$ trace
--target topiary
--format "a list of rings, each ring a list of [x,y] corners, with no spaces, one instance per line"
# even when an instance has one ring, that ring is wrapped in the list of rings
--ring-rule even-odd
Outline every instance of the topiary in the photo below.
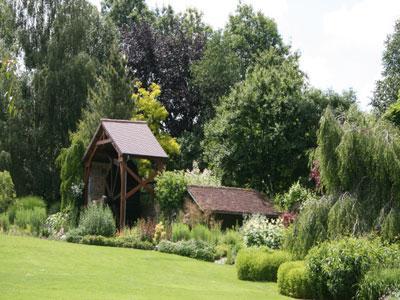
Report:
[[[284,295],[296,298],[309,299],[313,298],[313,289],[312,282],[310,276],[309,271],[304,261],[289,261],[291,262],[286,262],[280,265],[277,275],[277,281],[279,292]]]
[[[79,228],[81,232],[81,235],[101,235],[106,237],[113,236],[116,231],[116,227],[114,218],[111,210],[108,206],[104,205],[95,204],[91,204],[86,207],[81,214],[79,224]]]
[[[238,278],[242,280],[261,281],[276,281],[277,273],[279,266],[283,263],[291,260],[292,259],[291,255],[287,252],[277,250],[273,251],[267,248],[245,248],[240,250],[236,258],[236,266]]]

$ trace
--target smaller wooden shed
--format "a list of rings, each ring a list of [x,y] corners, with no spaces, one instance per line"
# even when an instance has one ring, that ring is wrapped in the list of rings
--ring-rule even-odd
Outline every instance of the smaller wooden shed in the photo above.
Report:
[[[167,155],[151,131],[146,122],[140,121],[132,121],[109,119],[102,119],[87,149],[83,158],[84,166],[84,197],[85,205],[93,201],[101,201],[105,197],[110,204],[117,204],[116,201],[119,201],[117,208],[116,216],[119,222],[119,227],[124,228],[126,220],[126,201],[134,201],[134,195],[142,189],[146,190],[149,194],[153,194],[152,183],[155,177],[164,167]],[[146,159],[150,161],[152,166],[152,171],[147,178],[143,178],[139,175],[137,167],[137,159]]]
[[[276,218],[279,216],[279,212],[274,208],[273,204],[260,193],[252,189],[237,188],[231,187],[220,187],[204,186],[188,185],[188,197],[185,201],[185,206],[191,203],[194,203],[202,213],[209,215],[218,221],[222,221],[222,227],[227,228],[237,224],[242,225],[244,215],[257,214],[265,215],[270,218]]]

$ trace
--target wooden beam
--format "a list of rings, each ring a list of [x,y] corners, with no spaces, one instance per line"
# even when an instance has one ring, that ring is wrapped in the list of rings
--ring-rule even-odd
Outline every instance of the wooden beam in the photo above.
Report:
[[[112,139],[109,138],[107,139],[100,140],[96,142],[96,145],[102,145],[107,144],[112,142]]]
[[[120,226],[119,230],[123,230],[125,226],[126,216],[126,174],[127,176],[126,169],[126,161],[124,156],[120,154],[119,158],[120,168],[121,185],[121,189],[120,196],[121,194],[120,201]]]

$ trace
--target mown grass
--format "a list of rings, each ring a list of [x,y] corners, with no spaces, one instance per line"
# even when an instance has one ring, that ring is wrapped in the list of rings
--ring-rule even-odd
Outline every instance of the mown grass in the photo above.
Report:
[[[43,240],[36,238],[9,236],[0,234],[0,299],[7,299],[230,299],[290,299],[278,294],[276,284],[241,281],[237,279],[234,267],[230,266],[204,262],[178,256],[150,251],[71,244],[63,242]]]

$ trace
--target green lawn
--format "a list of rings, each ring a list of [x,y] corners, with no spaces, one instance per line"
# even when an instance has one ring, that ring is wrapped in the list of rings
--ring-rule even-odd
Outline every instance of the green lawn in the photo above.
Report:
[[[150,251],[81,245],[63,242],[43,240],[36,238],[8,236],[0,234],[0,299],[7,299],[230,299],[289,299],[278,294],[276,283],[262,283],[239,281],[236,277],[235,267],[204,262],[178,256]]]

